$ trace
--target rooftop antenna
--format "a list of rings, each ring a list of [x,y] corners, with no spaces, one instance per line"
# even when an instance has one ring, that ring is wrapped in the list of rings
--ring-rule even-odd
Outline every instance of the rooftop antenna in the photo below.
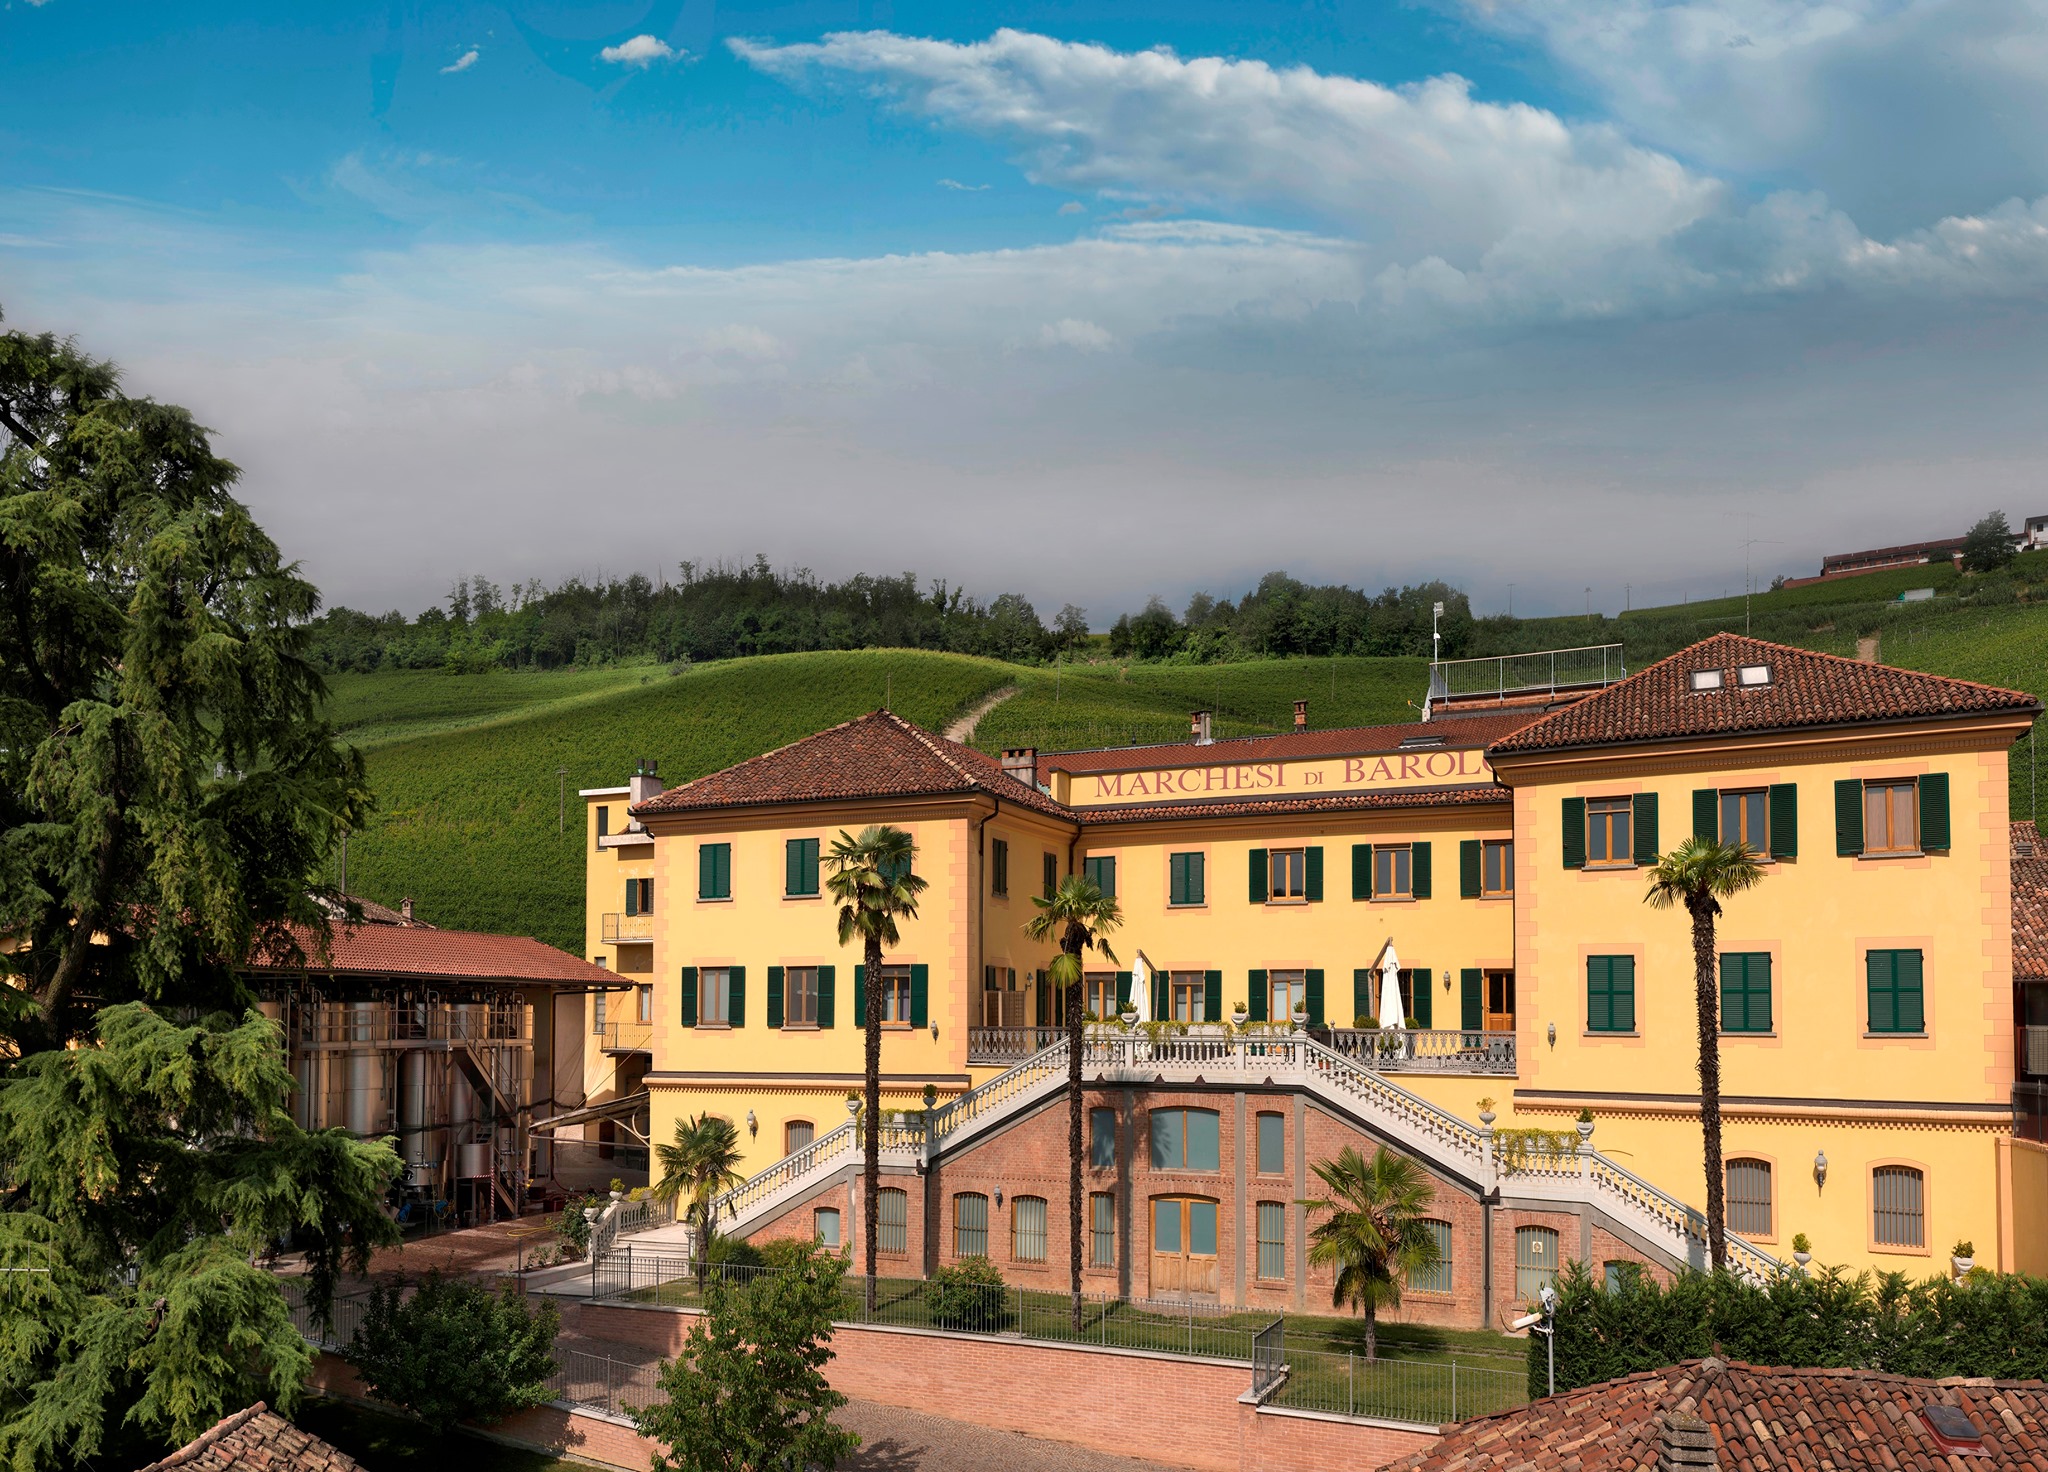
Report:
[[[1433,603],[1432,620],[1432,663],[1440,662],[1440,638],[1439,623],[1444,611],[1444,604],[1440,601]]]
[[[1783,545],[1780,541],[1773,539],[1758,539],[1749,534],[1742,543],[1745,555],[1745,637],[1751,633],[1751,603],[1753,595],[1753,579],[1751,571],[1751,554],[1755,545]],[[1745,508],[1741,514],[1745,520],[1745,533],[1753,531],[1753,508]],[[1728,512],[1722,514],[1731,516],[1737,513]]]
[[[1507,586],[1508,592],[1507,613],[1511,619],[1513,615],[1512,604],[1512,598],[1513,592],[1517,584],[1510,582]]]

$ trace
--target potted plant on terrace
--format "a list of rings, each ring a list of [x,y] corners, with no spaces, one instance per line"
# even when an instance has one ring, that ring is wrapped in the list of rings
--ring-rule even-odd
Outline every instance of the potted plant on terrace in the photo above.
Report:
[[[1792,1241],[1793,1256],[1800,1269],[1804,1269],[1810,1264],[1812,1256],[1810,1240],[1806,1233],[1796,1233]]]
[[[1231,1019],[1232,1025],[1238,1028],[1243,1028],[1248,1020],[1249,1014],[1246,1002],[1239,1000],[1233,1004]]]
[[[1139,1014],[1137,1008],[1127,1000],[1123,1005],[1119,1014],[1120,1020],[1127,1031],[1131,1029],[1136,1025]]]
[[[1974,1245],[1970,1240],[1965,1239],[1957,1241],[1952,1250],[1952,1266],[1957,1277],[1961,1278],[1969,1274],[1974,1266]]]

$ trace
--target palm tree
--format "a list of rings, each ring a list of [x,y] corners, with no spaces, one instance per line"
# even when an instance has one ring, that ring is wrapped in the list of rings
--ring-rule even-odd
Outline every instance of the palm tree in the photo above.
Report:
[[[1064,990],[1068,1047],[1070,1179],[1069,1219],[1072,1326],[1077,1335],[1081,1329],[1082,1305],[1083,1101],[1082,1097],[1083,1011],[1083,953],[1093,949],[1114,966],[1117,960],[1105,937],[1120,926],[1123,917],[1116,902],[1083,876],[1068,875],[1049,898],[1033,897],[1038,911],[1025,925],[1025,936],[1035,942],[1055,941],[1061,949],[1047,972],[1057,994]]]
[[[1720,900],[1755,887],[1765,876],[1754,851],[1742,843],[1729,844],[1694,835],[1669,852],[1649,871],[1650,887],[1644,898],[1653,908],[1663,909],[1682,904],[1692,918],[1699,1056],[1698,1061],[1707,1199],[1706,1210],[1710,1263],[1717,1270],[1726,1264],[1725,1188],[1720,1115],[1719,1002],[1716,972],[1716,919],[1722,912]]]
[[[676,1121],[674,1143],[654,1147],[662,1172],[654,1194],[660,1199],[673,1202],[688,1194],[687,1219],[694,1219],[698,1232],[696,1266],[700,1300],[708,1271],[709,1255],[715,1234],[718,1197],[745,1179],[738,1168],[740,1149],[737,1127],[730,1121],[707,1113]]]
[[[915,919],[918,896],[928,885],[912,871],[917,849],[909,832],[890,825],[868,825],[856,838],[842,830],[827,856],[829,893],[839,902],[837,940],[843,947],[857,937],[862,942],[866,981],[863,1013],[865,1089],[862,1122],[865,1154],[863,1200],[867,1310],[872,1314],[876,1305],[876,1258],[878,1247],[880,1073],[882,1024],[883,948],[899,944],[898,918]]]
[[[1367,1361],[1376,1359],[1377,1313],[1382,1306],[1398,1306],[1404,1280],[1435,1270],[1442,1261],[1435,1234],[1422,1218],[1435,1194],[1428,1175],[1412,1160],[1381,1148],[1368,1163],[1355,1147],[1347,1146],[1335,1159],[1318,1162],[1314,1169],[1333,1197],[1302,1202],[1306,1209],[1330,1213],[1311,1233],[1310,1263],[1337,1267],[1332,1304],[1364,1311]]]

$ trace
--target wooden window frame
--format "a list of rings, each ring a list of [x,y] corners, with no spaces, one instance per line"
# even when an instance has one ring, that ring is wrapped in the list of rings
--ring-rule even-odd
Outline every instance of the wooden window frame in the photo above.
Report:
[[[1169,1020],[1197,1023],[1219,1021],[1205,1016],[1206,1002],[1206,973],[1199,970],[1176,970],[1165,973]],[[1180,1017],[1180,1003],[1184,992],[1191,996],[1190,1016]]]
[[[1922,855],[1919,781],[1913,777],[1866,779],[1863,783],[1862,808],[1863,841],[1862,854],[1868,857],[1912,857]],[[1909,790],[1912,831],[1910,843],[1902,845],[1893,841],[1892,820],[1896,811],[1896,792],[1900,789]],[[1883,803],[1885,842],[1875,842],[1870,817],[1870,796],[1877,789],[1893,794]]]
[[[1636,867],[1633,855],[1635,808],[1633,795],[1586,798],[1585,869],[1624,869]],[[1596,858],[1595,831],[1602,833],[1606,854]],[[1617,827],[1615,821],[1617,817],[1622,821],[1619,830],[1623,841],[1618,845],[1620,857],[1615,856]]]
[[[1932,1257],[1932,1207],[1931,1172],[1926,1164],[1918,1159],[1884,1158],[1869,1161],[1865,1171],[1866,1195],[1866,1227],[1869,1251],[1874,1254]],[[1878,1241],[1876,1196],[1878,1172],[1890,1169],[1910,1170],[1918,1174],[1920,1189],[1920,1234],[1923,1241],[1918,1245]]]
[[[880,969],[882,1027],[886,1029],[908,1029],[913,1027],[913,966],[902,963],[886,963]],[[891,1016],[891,1010],[900,1000],[900,1016]]]
[[[1118,973],[1114,971],[1084,971],[1082,986],[1083,1014],[1092,1011],[1099,1020],[1107,1021],[1118,1015]]]
[[[653,987],[649,985],[635,986],[636,1022],[643,1025],[651,1024],[653,1020]]]
[[[1372,903],[1405,903],[1414,900],[1414,847],[1413,843],[1393,844],[1376,844],[1372,853]]]
[[[1267,1017],[1274,1021],[1285,1021],[1291,1016],[1293,995],[1297,988],[1304,1006],[1307,999],[1307,970],[1303,968],[1269,968],[1266,973],[1267,999]],[[1288,989],[1289,1005],[1285,1010],[1275,1010],[1273,1003],[1283,985]]]
[[[697,1026],[713,1028],[730,1027],[732,970],[729,966],[698,967],[697,986]],[[707,1001],[715,991],[719,999],[718,1016],[707,1016]],[[710,983],[710,977],[720,978],[715,989]]]
[[[818,1028],[818,996],[819,968],[814,966],[788,966],[784,970],[784,1005],[783,1026],[790,1029],[809,1030]],[[808,1016],[798,1017],[795,1003],[801,998],[808,998]],[[808,976],[808,989],[798,986],[798,977]]]
[[[1147,1122],[1147,1162],[1153,1171],[1167,1174],[1188,1175],[1212,1175],[1221,1172],[1222,1163],[1220,1111],[1192,1106],[1178,1106],[1150,1110]],[[1199,1114],[1216,1122],[1217,1160],[1215,1165],[1203,1166],[1190,1163],[1189,1143],[1191,1132],[1188,1127],[1189,1118]],[[1157,1137],[1158,1120],[1165,1115],[1180,1115],[1180,1161],[1161,1163],[1158,1158]]]
[[[1765,785],[1753,787],[1716,789],[1716,837],[1721,844],[1744,843],[1761,861],[1772,859],[1770,804],[1770,787]],[[1742,831],[1749,826],[1752,805],[1760,811],[1761,832],[1759,837],[1751,838]],[[1737,832],[1731,837],[1728,829],[1728,806],[1732,799],[1737,805]]]
[[[1513,839],[1481,839],[1481,875],[1480,898],[1508,898],[1514,895],[1513,853],[1514,845]],[[1502,888],[1488,888],[1487,881],[1489,857],[1497,853],[1501,855],[1499,866]]]
[[[1287,906],[1305,905],[1309,902],[1307,879],[1308,851],[1306,846],[1269,849],[1267,853],[1267,892],[1265,901],[1268,905]],[[1292,870],[1289,876],[1299,886],[1291,892],[1283,888],[1283,872]]]

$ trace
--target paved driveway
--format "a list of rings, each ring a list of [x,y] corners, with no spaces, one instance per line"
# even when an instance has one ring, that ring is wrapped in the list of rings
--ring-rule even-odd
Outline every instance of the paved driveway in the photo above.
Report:
[[[833,1420],[863,1437],[862,1447],[838,1465],[841,1472],[1185,1472],[1185,1464],[1164,1463],[1103,1454],[1064,1443],[947,1419],[901,1408],[854,1400],[837,1412]]]

